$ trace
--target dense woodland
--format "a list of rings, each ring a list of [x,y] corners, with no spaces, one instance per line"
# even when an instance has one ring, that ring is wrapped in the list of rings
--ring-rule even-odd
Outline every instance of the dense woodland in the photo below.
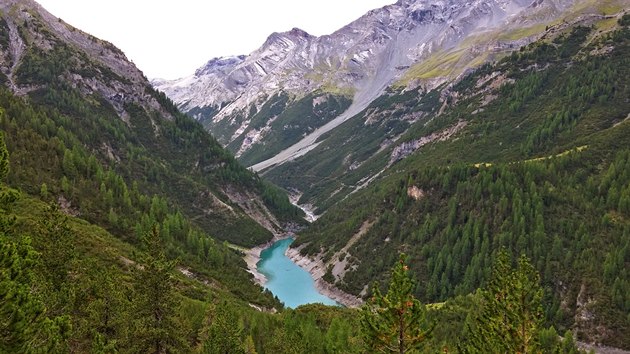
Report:
[[[451,88],[458,102],[439,119],[413,126],[402,140],[412,140],[464,120],[468,122],[467,128],[450,141],[433,143],[392,166],[387,177],[334,206],[296,240],[306,255],[322,253],[325,260],[330,259],[366,221],[373,222],[372,228],[346,254],[349,272],[340,280],[328,274],[327,278],[346,291],[358,294],[374,279],[387,279],[387,271],[401,251],[410,255],[410,266],[419,282],[414,294],[425,302],[438,302],[473,292],[488,281],[492,263],[501,247],[528,256],[541,276],[544,292],[545,319],[561,330],[578,328],[578,338],[599,340],[621,347],[630,346],[630,282],[628,271],[630,243],[628,196],[630,189],[628,113],[630,92],[629,31],[627,27],[598,36],[593,28],[578,27],[550,40],[537,42],[494,64],[485,65]],[[480,110],[484,87],[478,85],[492,74],[515,80],[498,88],[497,98]],[[412,198],[412,189],[421,194],[421,198]],[[380,256],[372,257],[376,249]]]
[[[168,257],[164,250],[166,243],[156,225],[142,237],[142,244],[136,251],[101,228],[60,213],[55,204],[49,205],[26,196],[3,183],[0,192],[0,262],[0,314],[3,319],[0,328],[0,351],[5,352],[77,352],[110,353],[116,352],[161,353],[190,352],[215,353],[357,353],[378,351],[395,353],[432,352],[437,348],[475,353],[502,350],[513,350],[578,353],[570,331],[560,338],[553,327],[543,328],[541,301],[543,293],[538,275],[525,257],[521,257],[516,268],[512,267],[509,255],[504,250],[494,265],[488,288],[464,297],[458,297],[441,305],[427,308],[412,295],[416,286],[403,255],[391,271],[392,279],[385,296],[375,287],[373,296],[361,311],[320,305],[309,305],[275,314],[256,311],[220,289],[204,286],[175,272],[178,261]],[[8,171],[8,151],[0,138],[0,178],[5,181]],[[131,252],[138,263],[128,260],[121,265],[119,252]]]
[[[64,187],[63,196],[88,220],[109,219],[112,228],[131,234],[137,220],[143,217],[135,211],[143,204],[146,211],[148,201],[129,200],[140,195],[168,198],[169,207],[179,210],[206,232],[225,240],[246,246],[257,245],[271,238],[271,234],[241,212],[235,217],[219,211],[212,202],[211,193],[226,201],[227,189],[243,194],[254,193],[263,195],[265,204],[284,222],[297,222],[300,211],[290,204],[284,193],[245,169],[196,122],[180,113],[168,98],[152,89],[147,82],[141,84],[142,93],[160,102],[162,112],[148,110],[132,100],[120,99],[128,117],[126,122],[119,118],[119,113],[107,98],[95,93],[86,96],[69,77],[79,75],[84,79],[95,79],[127,85],[132,83],[54,36],[35,15],[31,20],[18,28],[22,36],[36,43],[32,29],[55,45],[47,52],[35,45],[29,47],[16,71],[17,83],[37,87],[29,95],[29,103],[13,99],[10,93],[1,93],[5,112],[1,127],[8,135],[7,143],[13,155],[12,163],[19,167],[9,180],[30,193],[36,193],[44,183],[54,196]],[[213,218],[203,218],[212,209]],[[2,30],[9,31],[5,22]]]
[[[282,222],[296,223],[301,215],[281,190],[245,169],[193,120],[179,113],[170,101],[146,85],[144,93],[160,102],[161,113],[131,102],[124,105],[130,121],[124,122],[106,98],[83,93],[67,81],[71,75],[131,84],[81,51],[55,37],[33,10],[32,18],[18,29],[25,40],[37,32],[55,44],[45,51],[31,45],[17,71],[18,84],[37,88],[21,97],[2,87],[0,94],[0,352],[183,353],[243,353],[486,352],[577,353],[573,336],[593,335],[600,324],[609,331],[594,339],[628,348],[630,289],[628,267],[630,260],[630,157],[628,124],[620,114],[628,111],[628,27],[587,44],[591,31],[579,28],[547,45],[538,43],[500,62],[480,69],[455,88],[465,96],[475,78],[497,69],[520,79],[502,88],[501,96],[476,118],[470,118],[470,136],[396,163],[400,170],[333,209],[300,236],[305,252],[317,252],[320,246],[341,247],[364,221],[380,215],[362,242],[350,250],[352,263],[359,267],[336,285],[357,293],[377,279],[362,309],[309,305],[287,310],[273,295],[254,284],[239,251],[225,240],[245,247],[268,241],[271,234],[245,215],[203,214],[211,192],[223,198],[227,188],[258,196]],[[429,126],[412,126],[408,137],[461,120],[478,97],[471,95]],[[489,152],[502,130],[523,119],[523,129],[508,137],[504,153]],[[455,150],[475,138],[479,154],[458,159]],[[8,24],[0,20],[0,47],[8,49]],[[588,47],[612,45],[613,49],[605,56],[589,55]],[[426,196],[418,201],[408,197],[411,186],[423,190]],[[558,65],[544,70],[520,70],[540,62]],[[578,310],[593,322],[574,323]],[[588,89],[581,77],[593,74]],[[382,257],[368,256],[378,246]],[[545,95],[549,89],[559,93],[556,98]],[[330,101],[340,109],[348,102]]]

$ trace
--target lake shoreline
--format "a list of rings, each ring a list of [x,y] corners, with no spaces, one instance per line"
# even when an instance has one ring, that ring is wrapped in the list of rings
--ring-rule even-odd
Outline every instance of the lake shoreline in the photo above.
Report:
[[[321,294],[331,299],[348,308],[356,308],[362,305],[363,301],[359,298],[353,295],[346,293],[325,281],[322,277],[325,273],[325,267],[323,263],[301,255],[299,249],[289,247],[285,253],[286,256],[298,266],[308,272],[313,279],[316,290]],[[258,264],[261,259],[261,253],[275,243],[295,236],[290,233],[286,233],[281,235],[276,235],[269,241],[265,243],[244,251],[245,256],[243,257],[247,265],[247,271],[253,275],[253,281],[257,284],[264,287],[268,280],[267,277],[258,270]]]
[[[261,255],[262,251],[268,248],[276,242],[292,237],[292,234],[288,233],[284,233],[286,234],[276,235],[269,241],[265,243],[244,251],[245,256],[243,258],[247,265],[247,271],[254,276],[254,282],[259,285],[264,287],[267,281],[266,276],[258,271],[258,263],[261,259]]]
[[[348,308],[358,308],[363,304],[363,300],[356,296],[345,292],[324,280],[323,277],[326,272],[325,264],[320,259],[314,259],[301,255],[299,248],[292,248],[290,246],[284,254],[296,264],[308,272],[314,280],[317,291],[324,295]]]

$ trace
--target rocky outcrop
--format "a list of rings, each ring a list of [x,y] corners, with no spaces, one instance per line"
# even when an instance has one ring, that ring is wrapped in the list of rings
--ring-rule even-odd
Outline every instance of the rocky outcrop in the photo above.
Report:
[[[273,214],[265,205],[261,197],[250,191],[238,191],[230,187],[225,187],[223,193],[227,195],[231,202],[239,206],[246,214],[260,225],[272,233],[276,238],[281,236],[285,233],[282,225]]]
[[[430,143],[438,141],[445,141],[449,139],[467,125],[467,121],[459,121],[457,124],[438,132],[407,142],[402,143],[394,148],[391,154],[389,163],[390,165],[410,155],[420,148]]]

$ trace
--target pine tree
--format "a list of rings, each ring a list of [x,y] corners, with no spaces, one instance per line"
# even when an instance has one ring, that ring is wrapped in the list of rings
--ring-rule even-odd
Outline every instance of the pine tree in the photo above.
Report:
[[[264,349],[264,353],[274,353],[297,354],[301,354],[307,352],[300,337],[294,333],[282,327],[274,329],[273,333],[265,344]]]
[[[145,244],[147,248],[147,254],[142,261],[142,265],[137,268],[135,273],[134,286],[136,297],[134,302],[135,306],[135,314],[137,318],[135,332],[134,345],[137,352],[158,354],[184,351],[187,346],[176,320],[176,303],[173,280],[171,274],[174,268],[175,263],[166,259],[161,240],[156,225],[152,231],[145,236]]]
[[[238,318],[229,309],[227,303],[223,303],[218,306],[211,304],[207,312],[206,321],[206,325],[201,334],[201,353],[208,354],[245,354],[245,347],[242,338],[242,327],[239,323]]]
[[[540,345],[540,333],[542,329],[543,312],[541,303],[543,292],[540,286],[538,274],[525,256],[520,256],[516,270],[511,266],[510,257],[506,251],[502,250],[498,255],[493,267],[491,278],[487,287],[482,293],[483,301],[483,309],[477,318],[467,324],[468,336],[460,346],[460,351],[467,353],[487,353],[491,352],[532,353],[538,352]]]
[[[431,332],[432,328],[427,325],[425,317],[426,308],[412,295],[415,285],[408,273],[405,254],[401,254],[399,260],[392,270],[392,276],[387,294],[383,296],[376,284],[373,288],[373,298],[361,309],[361,321],[363,333],[369,351],[376,351],[384,353],[409,353],[418,350]]]
[[[345,353],[349,352],[351,347],[350,340],[352,331],[351,324],[345,320],[341,318],[333,318],[327,331],[325,337],[325,347],[327,352],[332,353]]]
[[[124,341],[127,337],[128,329],[130,303],[127,296],[124,285],[118,280],[115,268],[98,270],[90,277],[90,281],[84,301],[86,302],[92,299],[86,307],[85,324],[87,333],[92,335],[93,341],[93,352],[111,352],[121,348],[125,345]]]
[[[40,247],[42,255],[42,264],[44,268],[44,274],[53,287],[54,291],[58,292],[67,288],[69,273],[76,255],[74,246],[75,238],[68,224],[68,217],[60,212],[57,204],[51,203],[47,209],[43,218],[40,223],[41,234]]]
[[[9,155],[5,142],[4,138],[4,134],[0,131],[0,181],[4,182],[9,172]]]
[[[25,352],[29,347],[29,339],[34,336],[43,321],[45,309],[38,297],[32,293],[31,285],[32,279],[32,269],[37,255],[31,246],[28,238],[19,243],[15,243],[8,239],[4,235],[0,235],[0,319],[0,352]]]
[[[247,354],[257,354],[254,341],[252,336],[250,335],[248,335],[245,339],[243,346],[244,348],[244,353]]]

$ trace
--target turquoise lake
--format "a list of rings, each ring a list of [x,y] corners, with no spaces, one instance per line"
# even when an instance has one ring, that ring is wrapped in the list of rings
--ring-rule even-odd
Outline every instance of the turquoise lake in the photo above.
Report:
[[[266,249],[261,252],[261,259],[257,264],[258,271],[267,277],[267,281],[264,287],[268,289],[284,303],[286,307],[293,308],[304,304],[315,303],[322,303],[328,305],[339,305],[337,302],[319,293],[315,287],[314,280],[308,272],[297,265],[286,256],[285,252],[293,241],[292,237],[276,242]]]

